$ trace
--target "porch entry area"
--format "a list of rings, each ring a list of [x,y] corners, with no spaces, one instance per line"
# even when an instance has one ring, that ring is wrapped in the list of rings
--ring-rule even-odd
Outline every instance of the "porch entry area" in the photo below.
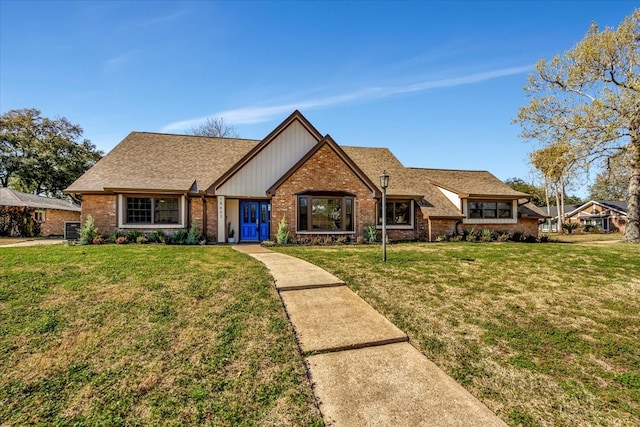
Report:
[[[271,210],[269,201],[240,201],[240,219],[239,223],[240,233],[240,241],[263,241],[269,239],[270,225],[270,218]]]

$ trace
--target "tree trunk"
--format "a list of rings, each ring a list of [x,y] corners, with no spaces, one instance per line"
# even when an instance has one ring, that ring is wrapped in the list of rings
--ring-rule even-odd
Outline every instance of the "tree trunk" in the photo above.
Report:
[[[554,183],[554,188],[556,201],[557,221],[557,233],[562,235],[563,231],[562,226],[564,223],[564,218],[560,211],[560,200],[558,188],[558,182]]]
[[[631,140],[629,144],[629,150],[631,155],[630,170],[630,176],[627,209],[627,213],[628,217],[623,238],[624,242],[640,243],[640,112],[638,112],[631,124]]]
[[[565,191],[565,185],[564,178],[561,178],[560,183],[561,194],[560,195],[560,200],[561,206],[559,211],[563,219],[563,223],[564,225],[565,213],[565,200],[566,196]],[[567,231],[571,232],[571,229]]]
[[[547,209],[547,214],[550,218],[547,218],[548,228],[549,232],[551,232],[552,220],[550,213],[550,209],[549,190],[549,183],[545,176],[545,197]]]

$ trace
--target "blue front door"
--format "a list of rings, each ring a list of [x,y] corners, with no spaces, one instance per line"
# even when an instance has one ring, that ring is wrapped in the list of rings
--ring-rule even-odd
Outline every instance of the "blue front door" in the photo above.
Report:
[[[268,201],[240,201],[240,241],[261,241],[269,239],[270,205]]]

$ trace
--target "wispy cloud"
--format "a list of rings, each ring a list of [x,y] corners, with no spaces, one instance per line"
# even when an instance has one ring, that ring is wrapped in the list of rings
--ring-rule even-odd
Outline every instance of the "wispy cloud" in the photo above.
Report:
[[[145,19],[140,20],[135,22],[134,26],[139,28],[146,27],[150,27],[164,24],[175,20],[180,18],[186,14],[186,11],[182,10],[170,14],[155,16],[151,16]]]
[[[122,66],[122,65],[126,63],[130,55],[128,54],[123,54],[116,57],[107,60],[102,63],[103,70],[106,72],[110,72],[115,70]]]
[[[210,117],[223,117],[227,123],[237,125],[258,123],[268,121],[297,109],[303,109],[307,110],[345,104],[352,102],[363,101],[382,98],[396,95],[421,92],[432,89],[450,87],[471,84],[511,75],[519,74],[532,70],[532,65],[495,70],[447,79],[434,80],[396,86],[369,87],[356,91],[323,98],[304,100],[277,105],[251,107],[221,111],[209,116],[205,116],[171,123],[162,128],[162,132],[169,132],[189,129],[203,123]]]

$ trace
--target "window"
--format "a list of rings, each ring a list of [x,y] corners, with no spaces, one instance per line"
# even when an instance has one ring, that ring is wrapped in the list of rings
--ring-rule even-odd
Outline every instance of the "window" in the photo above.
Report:
[[[406,200],[402,201],[386,201],[386,224],[393,226],[412,226],[412,200]],[[382,219],[381,204],[378,204],[377,212],[377,221],[378,225],[382,225]]]
[[[468,201],[469,218],[475,218],[496,219],[494,218],[508,219],[512,219],[512,203],[510,202],[477,201]]]
[[[180,201],[178,197],[126,197],[126,214],[125,216],[127,224],[179,224],[180,220]]]
[[[34,215],[33,217],[35,222],[40,223],[44,223],[45,221],[45,211],[43,210],[36,210],[38,211],[34,211]]]
[[[354,231],[354,198],[348,196],[298,195],[298,212],[297,231],[320,232],[335,231],[333,232]]]

